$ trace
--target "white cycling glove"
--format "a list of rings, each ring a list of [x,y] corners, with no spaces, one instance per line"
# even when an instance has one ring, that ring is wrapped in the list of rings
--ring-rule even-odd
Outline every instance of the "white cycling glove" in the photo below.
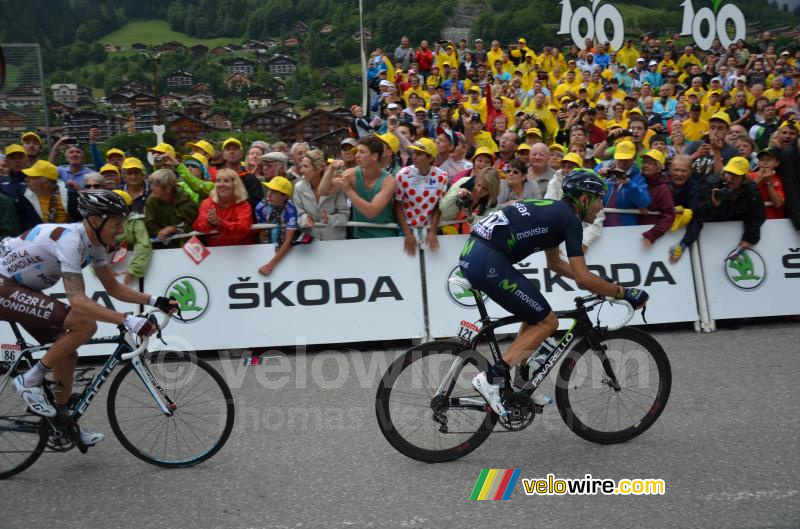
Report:
[[[130,332],[141,337],[149,336],[154,331],[154,324],[146,318],[132,315],[126,315],[124,322],[124,327]]]

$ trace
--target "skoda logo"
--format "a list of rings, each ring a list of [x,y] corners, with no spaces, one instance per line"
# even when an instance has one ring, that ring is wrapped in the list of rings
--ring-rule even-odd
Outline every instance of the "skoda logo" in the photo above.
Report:
[[[200,280],[192,276],[181,276],[170,283],[166,289],[164,295],[175,299],[178,301],[181,312],[181,317],[188,323],[198,320],[207,312],[210,302],[210,298],[208,290],[205,284]]]
[[[446,283],[449,295],[452,300],[459,305],[467,307],[473,307],[477,305],[472,291],[464,289],[457,285],[450,283],[448,280]],[[459,266],[455,266],[449,275],[447,279],[454,277],[464,278]],[[486,300],[486,293],[481,292],[482,299]]]
[[[742,290],[753,290],[759,287],[764,281],[766,274],[766,267],[763,258],[755,251],[751,249],[745,249],[740,255],[731,260],[726,260],[724,264],[726,276],[733,286]]]

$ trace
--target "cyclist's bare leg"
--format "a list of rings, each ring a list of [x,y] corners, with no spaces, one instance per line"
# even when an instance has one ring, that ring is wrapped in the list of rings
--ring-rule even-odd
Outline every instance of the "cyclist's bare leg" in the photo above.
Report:
[[[43,363],[54,370],[54,377],[57,383],[56,392],[56,404],[66,404],[71,394],[74,369],[77,361],[77,348],[89,341],[98,329],[95,321],[88,319],[70,311],[65,320],[64,327],[67,332],[58,337],[42,359]]]
[[[520,364],[526,360],[530,355],[534,353],[545,339],[557,331],[558,327],[558,320],[552,310],[544,319],[535,324],[522,323],[519,333],[517,337],[503,354],[503,360],[511,367]]]

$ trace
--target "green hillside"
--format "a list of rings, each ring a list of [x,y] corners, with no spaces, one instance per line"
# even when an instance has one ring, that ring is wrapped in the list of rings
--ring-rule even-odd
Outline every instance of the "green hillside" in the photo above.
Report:
[[[126,47],[138,42],[149,45],[157,45],[172,41],[176,41],[188,46],[202,44],[211,48],[222,46],[232,43],[238,44],[242,42],[242,36],[225,37],[209,39],[195,38],[171,29],[167,21],[163,20],[140,20],[127,23],[119,29],[97,39],[99,43],[104,44],[109,43]]]

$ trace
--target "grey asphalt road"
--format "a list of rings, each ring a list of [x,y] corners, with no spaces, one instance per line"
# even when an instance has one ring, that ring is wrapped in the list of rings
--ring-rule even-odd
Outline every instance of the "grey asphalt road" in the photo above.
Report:
[[[85,426],[107,432],[107,440],[87,453],[45,454],[32,468],[0,485],[0,528],[262,528],[530,527],[713,528],[800,528],[800,416],[797,405],[800,395],[800,328],[796,323],[758,324],[701,336],[686,329],[654,332],[671,357],[674,383],[669,404],[658,422],[641,437],[622,445],[602,446],[583,441],[565,427],[553,406],[525,432],[493,435],[476,452],[456,462],[431,466],[405,458],[386,442],[375,424],[374,395],[381,373],[400,350],[322,352],[266,360],[262,366],[244,367],[242,360],[223,358],[212,361],[233,387],[238,412],[235,430],[225,448],[208,462],[188,470],[164,470],[139,461],[124,450],[111,432],[104,412],[108,383],[84,420]],[[563,478],[657,478],[666,481],[665,496],[526,496],[519,482],[510,501],[468,501],[469,496],[482,468],[522,468],[522,478],[539,478],[551,473]]]

